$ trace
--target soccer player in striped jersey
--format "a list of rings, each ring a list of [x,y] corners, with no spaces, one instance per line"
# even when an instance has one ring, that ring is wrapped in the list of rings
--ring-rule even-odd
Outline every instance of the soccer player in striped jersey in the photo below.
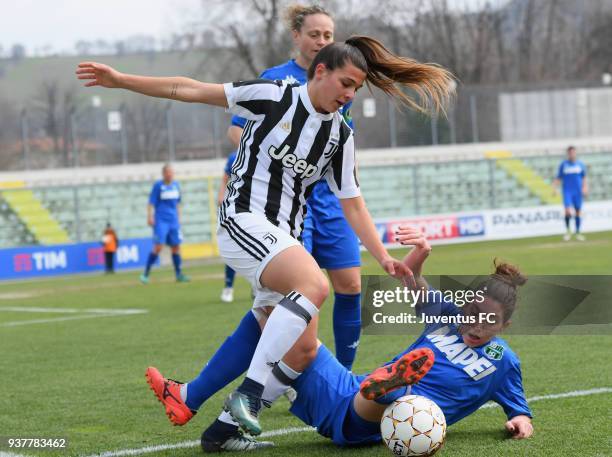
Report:
[[[359,190],[356,172],[352,132],[337,109],[350,101],[366,81],[408,105],[424,109],[431,103],[435,109],[441,108],[452,91],[452,74],[439,67],[396,56],[371,37],[355,36],[342,43],[329,44],[318,52],[308,71],[308,83],[302,86],[264,80],[222,84],[205,83],[182,77],[159,78],[123,74],[105,65],[93,62],[81,62],[77,71],[78,79],[91,80],[85,85],[127,89],[147,95],[227,107],[232,113],[248,118],[232,173],[236,175],[219,210],[218,240],[223,259],[255,286],[254,312],[265,324],[244,381],[226,400],[225,409],[238,426],[255,435],[261,433],[258,415],[261,408],[264,389],[273,370],[288,352],[305,366],[316,356],[318,312],[328,294],[328,282],[313,258],[299,242],[307,198],[318,180],[324,178],[341,202],[345,217],[364,245],[387,273],[412,284],[412,273],[403,263],[391,257],[382,244]],[[156,370],[149,372],[149,381],[161,401],[171,396],[181,406],[185,405],[185,385],[162,379]],[[421,98],[420,105],[395,84],[413,89]],[[180,420],[183,424],[191,417],[184,409]]]
[[[570,224],[572,213],[572,208],[574,209],[575,223],[575,236],[578,241],[584,241],[585,237],[580,233],[581,219],[581,212],[583,197],[587,195],[588,189],[586,175],[586,165],[581,161],[576,159],[576,150],[574,146],[567,147],[567,160],[562,161],[558,170],[557,176],[553,183],[556,189],[562,182],[563,205],[564,203],[566,232],[563,238],[566,242],[571,239],[571,233]]]
[[[350,370],[355,359],[361,330],[360,309],[360,297],[361,287],[360,266],[361,262],[359,240],[343,215],[341,204],[326,182],[322,180],[316,184],[307,202],[307,209],[302,236],[303,245],[314,258],[320,267],[327,270],[334,292],[333,326],[337,359]],[[282,80],[292,83],[306,84],[307,80],[307,69],[319,50],[334,40],[334,22],[329,12],[317,5],[308,6],[294,5],[287,8],[285,15],[288,28],[291,32],[297,53],[297,57],[285,63],[265,70],[259,77],[272,80]],[[233,116],[232,124],[228,130],[228,138],[238,147],[240,138],[246,122],[244,118]],[[354,128],[350,115],[351,101],[339,109],[349,127]]]
[[[224,168],[224,173],[221,180],[218,197],[218,205],[220,206],[223,202],[227,185],[229,181],[232,167],[236,159],[237,154],[236,150],[229,155]],[[233,287],[235,276],[235,271],[229,266],[225,264],[225,278],[224,276],[225,283],[220,297],[223,302],[233,302]]]
[[[180,251],[180,245],[182,241],[182,235],[180,225],[180,214],[181,192],[179,183],[174,180],[174,171],[172,165],[166,163],[162,169],[162,179],[155,182],[150,193],[147,209],[147,224],[153,228],[153,248],[148,257],[144,272],[140,277],[140,281],[144,284],[149,284],[150,269],[155,263],[164,244],[170,247],[177,282],[189,282],[189,278],[182,273],[181,265],[182,261]]]

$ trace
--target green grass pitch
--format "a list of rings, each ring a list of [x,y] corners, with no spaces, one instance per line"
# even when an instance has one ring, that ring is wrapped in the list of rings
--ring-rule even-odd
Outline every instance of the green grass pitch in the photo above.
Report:
[[[193,378],[250,306],[250,291],[244,279],[237,279],[236,302],[224,305],[218,298],[222,285],[222,267],[219,263],[186,267],[193,280],[188,284],[174,284],[170,269],[154,270],[150,286],[139,285],[137,271],[109,276],[87,276],[50,279],[0,285],[0,308],[32,307],[50,308],[49,312],[29,313],[16,310],[0,312],[0,371],[4,385],[0,397],[0,436],[61,436],[69,438],[69,449],[63,452],[23,450],[10,452],[26,455],[67,455],[88,456],[105,452],[194,441],[219,411],[228,388],[210,399],[186,427],[172,427],[143,379],[147,365],[156,365],[165,376],[185,380]],[[449,429],[446,445],[438,456],[599,456],[610,455],[609,423],[612,400],[610,392],[579,397],[548,399],[533,402],[535,434],[532,439],[518,442],[507,438],[503,428],[505,417],[500,408],[483,409]],[[495,256],[518,264],[528,274],[612,274],[612,233],[589,234],[588,241],[563,243],[557,237],[435,246],[425,271],[431,274],[481,274],[489,272]],[[611,335],[578,336],[512,336],[507,339],[521,358],[527,397],[612,387],[612,366],[610,362]],[[314,432],[304,431],[273,437],[277,447],[259,454],[279,456],[327,456],[332,455],[391,456],[383,444],[364,448],[340,449]],[[402,337],[363,336],[354,371],[367,372],[411,343]],[[266,431],[305,426],[287,411],[287,402],[282,398],[261,420]],[[322,312],[320,338],[332,348],[331,301]],[[192,446],[132,455],[185,456],[202,455],[199,447]],[[144,314],[97,316],[94,309],[147,309]],[[364,272],[376,274],[382,272],[367,254],[364,258]],[[58,319],[66,320],[7,326],[10,322]],[[51,312],[61,309],[82,309],[83,313]]]

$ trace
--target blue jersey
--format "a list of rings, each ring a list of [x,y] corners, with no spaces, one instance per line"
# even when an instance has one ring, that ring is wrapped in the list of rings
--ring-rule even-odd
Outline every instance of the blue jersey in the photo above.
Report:
[[[174,181],[169,184],[165,184],[163,180],[159,180],[154,184],[149,197],[149,204],[155,208],[155,223],[157,224],[161,222],[168,224],[173,224],[177,225],[179,223],[178,212],[178,206],[181,201],[181,190],[178,182]]]
[[[227,176],[231,175],[231,169],[235,161],[237,156],[237,151],[233,151],[228,157],[226,164],[224,168],[224,171]]]
[[[524,395],[519,359],[504,340],[496,337],[481,347],[468,347],[464,342],[455,325],[432,324],[426,328],[419,338],[404,351],[396,356],[393,361],[415,348],[429,347],[435,354],[434,365],[418,384],[411,386],[410,394],[421,395],[434,401],[443,411],[448,425],[453,424],[472,413],[490,400],[502,406],[508,418],[520,415],[532,416]],[[369,433],[356,435],[346,424],[350,405],[365,375],[354,375],[341,365],[325,347],[321,346],[314,361],[294,383],[298,396],[291,408],[291,412],[308,424],[317,427],[317,431],[340,445],[364,444],[381,440],[379,424],[373,422]],[[430,315],[457,315],[460,310],[452,302],[431,303],[418,311]]]
[[[405,351],[397,356],[394,360],[416,348],[428,347],[435,353],[435,365],[430,371],[418,384],[412,387],[412,393],[432,399],[443,410],[448,424],[454,423],[472,413],[485,403],[491,400],[501,405],[509,418],[519,415],[532,416],[524,397],[519,359],[503,339],[496,337],[480,347],[469,347],[464,343],[456,324],[430,324],[425,329],[422,335]],[[446,316],[459,315],[461,309],[451,302],[443,301],[416,307],[417,311],[426,315]]]
[[[564,193],[576,193],[581,194],[582,191],[583,179],[586,175],[586,168],[583,162],[578,160],[573,162],[565,159],[560,165],[558,171],[557,178],[562,181],[562,188]]]

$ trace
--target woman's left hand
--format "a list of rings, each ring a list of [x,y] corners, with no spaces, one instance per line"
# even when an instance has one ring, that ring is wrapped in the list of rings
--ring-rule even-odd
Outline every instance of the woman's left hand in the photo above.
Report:
[[[525,416],[516,416],[506,422],[505,427],[507,431],[511,434],[513,439],[523,439],[531,437],[533,433],[533,426],[529,417]]]

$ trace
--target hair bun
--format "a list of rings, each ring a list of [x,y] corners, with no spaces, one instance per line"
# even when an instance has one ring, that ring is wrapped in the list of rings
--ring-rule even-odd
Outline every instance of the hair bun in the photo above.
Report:
[[[494,276],[498,279],[514,287],[523,286],[527,281],[527,277],[522,274],[517,267],[511,264],[504,262],[498,261],[498,259],[494,260],[495,271]]]

